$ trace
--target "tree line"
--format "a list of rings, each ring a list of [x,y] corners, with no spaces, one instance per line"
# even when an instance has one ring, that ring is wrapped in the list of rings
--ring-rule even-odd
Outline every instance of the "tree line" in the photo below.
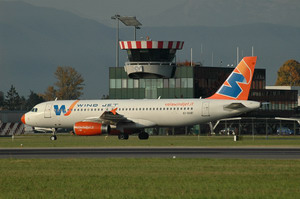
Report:
[[[80,99],[78,98],[84,94],[82,92],[84,84],[83,85],[84,80],[82,76],[73,68],[69,66],[58,66],[54,74],[57,80],[53,86],[49,86],[46,90],[45,93],[39,94],[36,93],[31,90],[29,95],[27,99],[23,96],[19,95],[15,87],[12,84],[10,90],[6,94],[6,95],[2,97],[0,95],[0,110],[8,110],[12,111],[17,110],[21,110],[28,111],[37,104],[45,101],[49,101],[57,99],[60,100],[65,100]]]

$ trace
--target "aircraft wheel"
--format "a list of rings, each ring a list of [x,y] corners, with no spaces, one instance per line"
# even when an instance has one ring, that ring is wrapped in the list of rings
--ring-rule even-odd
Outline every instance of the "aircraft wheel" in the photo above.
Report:
[[[129,139],[129,135],[128,134],[124,134],[124,139],[127,140]]]
[[[141,134],[140,132],[138,136],[140,140],[145,140],[149,138],[149,134],[145,132],[142,132]]]
[[[58,139],[57,138],[56,135],[52,135],[50,138],[50,140],[54,141]]]
[[[118,138],[122,140],[128,140],[129,136],[130,135],[122,133],[118,135]]]

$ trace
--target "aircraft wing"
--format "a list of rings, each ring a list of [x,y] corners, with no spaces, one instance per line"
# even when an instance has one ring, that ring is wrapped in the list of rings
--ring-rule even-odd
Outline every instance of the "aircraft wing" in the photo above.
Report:
[[[111,110],[113,111],[106,111],[99,117],[90,117],[83,120],[86,121],[90,121],[102,123],[111,125],[115,125],[120,122],[125,123],[133,122],[133,121],[116,112],[116,110]]]
[[[90,117],[85,119],[84,121],[89,121],[101,123],[109,125],[114,125],[121,124],[124,128],[128,127],[129,128],[143,128],[152,126],[156,126],[156,124],[154,122],[147,120],[135,118],[128,118],[123,115],[116,112],[117,108],[115,109],[110,111],[106,111],[99,117]]]
[[[124,123],[125,122],[132,122],[132,121],[120,114],[112,111],[105,111],[100,117],[101,120],[105,122],[103,123],[112,124],[116,124],[120,122]]]

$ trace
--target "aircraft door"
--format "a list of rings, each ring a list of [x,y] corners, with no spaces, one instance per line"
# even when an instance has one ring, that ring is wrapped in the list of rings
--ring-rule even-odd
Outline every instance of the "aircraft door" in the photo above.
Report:
[[[51,111],[52,105],[50,102],[48,105],[47,103],[45,109],[44,114],[44,118],[51,118]]]
[[[203,102],[202,105],[202,116],[210,116],[209,111],[209,102]]]

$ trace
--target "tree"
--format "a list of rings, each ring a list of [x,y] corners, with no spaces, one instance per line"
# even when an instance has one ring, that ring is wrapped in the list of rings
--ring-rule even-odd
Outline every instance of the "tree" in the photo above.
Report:
[[[189,61],[187,60],[183,62],[176,62],[176,65],[179,66],[192,66],[190,65],[194,66],[197,64],[193,62],[192,63]],[[202,65],[201,62],[200,65]]]
[[[13,85],[11,85],[11,87],[9,91],[8,91],[6,96],[5,97],[4,104],[6,109],[11,110],[20,110],[21,108],[21,99],[18,93]]]
[[[55,99],[56,98],[57,98],[56,92],[57,92],[53,86],[49,86],[43,96],[43,97],[46,101],[50,101]]]
[[[61,100],[65,100],[78,99],[82,94],[84,78],[73,68],[68,66],[58,66],[55,73],[55,77],[57,78],[57,83],[56,81],[55,85],[57,89],[52,86],[49,86],[46,91],[44,95],[44,99],[47,100],[53,100],[57,98]]]
[[[4,99],[3,92],[0,91],[0,111],[1,109],[4,105]]]
[[[26,104],[25,106],[26,110],[29,110],[37,104],[38,104],[45,101],[42,96],[39,95],[30,90],[30,94],[28,100],[26,100]]]
[[[299,86],[300,84],[300,63],[295,60],[288,60],[280,67],[277,73],[278,75],[277,80],[275,85],[282,86]]]

